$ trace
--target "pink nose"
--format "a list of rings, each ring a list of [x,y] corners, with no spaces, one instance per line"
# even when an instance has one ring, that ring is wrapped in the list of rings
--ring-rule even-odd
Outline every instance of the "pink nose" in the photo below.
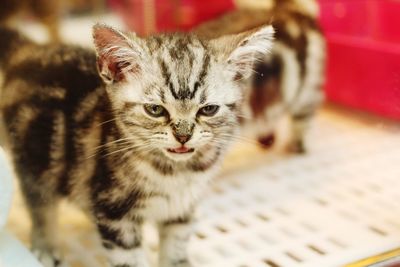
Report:
[[[176,140],[182,144],[186,143],[192,136],[195,125],[192,123],[186,120],[178,120],[178,121],[172,124],[171,124],[173,135],[175,136]]]
[[[186,143],[191,137],[191,135],[182,135],[174,133],[174,135],[177,141],[181,143],[182,144]]]

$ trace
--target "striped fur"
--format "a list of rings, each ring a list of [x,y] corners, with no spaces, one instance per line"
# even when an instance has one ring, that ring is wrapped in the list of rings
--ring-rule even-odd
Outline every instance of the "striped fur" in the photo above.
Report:
[[[240,4],[264,6],[256,9],[245,8],[232,12],[216,20],[204,23],[194,30],[196,34],[209,38],[214,38],[218,36],[235,33],[254,28],[270,22],[276,30],[276,39],[271,53],[255,66],[256,71],[249,82],[249,87],[242,110],[243,114],[242,128],[245,134],[258,139],[262,145],[269,146],[274,140],[272,134],[278,121],[284,116],[289,116],[291,123],[291,138],[287,145],[288,150],[295,152],[304,152],[304,134],[313,115],[321,103],[323,98],[321,87],[324,80],[325,50],[325,42],[316,19],[318,4],[313,0],[278,0],[262,1],[255,0],[250,3],[244,2]]]
[[[253,62],[269,52],[272,27],[205,41],[193,35],[178,34],[153,36],[143,40],[132,34],[121,32],[104,25],[95,25],[94,40],[97,54],[79,47],[58,45],[42,46],[34,44],[10,30],[0,28],[0,63],[4,73],[4,81],[0,103],[16,171],[33,221],[32,246],[39,258],[47,266],[59,266],[61,262],[56,251],[56,227],[54,222],[58,201],[66,196],[86,211],[96,224],[111,266],[147,267],[148,263],[141,248],[141,226],[144,220],[157,221],[160,227],[161,245],[160,267],[190,267],[186,252],[192,213],[208,181],[214,176],[231,140],[237,132],[239,109],[242,99],[242,79],[252,72]],[[165,108],[161,116],[150,116],[148,105]],[[206,116],[203,108],[210,105],[218,106],[214,113]],[[180,149],[185,149],[186,153],[176,153]]]

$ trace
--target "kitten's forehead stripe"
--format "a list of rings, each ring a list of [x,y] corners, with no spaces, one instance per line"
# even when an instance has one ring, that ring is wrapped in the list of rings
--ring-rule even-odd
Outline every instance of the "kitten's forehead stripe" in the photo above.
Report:
[[[174,98],[181,100],[187,99],[191,97],[191,93],[188,87],[189,80],[188,79],[192,73],[192,66],[194,58],[193,59],[193,54],[189,48],[190,38],[186,37],[182,37],[177,39],[172,42],[172,46],[169,50],[171,65],[173,69],[171,72],[176,76],[178,92],[174,91],[175,93]]]
[[[159,60],[159,64],[161,69],[161,73],[165,81],[165,83],[168,87],[169,86],[170,80],[170,74],[168,70],[167,66],[164,60],[160,58]]]
[[[201,73],[200,71],[198,82],[202,85],[206,76],[208,73],[208,71],[210,63],[210,56],[207,54],[205,54],[203,58],[203,63]]]
[[[200,73],[198,80],[195,84],[198,83],[200,87],[201,86],[204,85],[204,80],[208,73],[208,72],[210,65],[210,57],[208,54],[204,54],[206,55],[203,58],[203,63],[202,70]],[[205,103],[207,98],[206,93],[205,87],[203,86],[200,98],[200,103],[203,104]],[[198,87],[194,89],[193,96],[194,97],[198,88]]]
[[[200,104],[204,104],[207,100],[207,98],[206,89],[203,89],[202,93],[201,91],[200,100]]]
[[[190,38],[180,38],[176,40],[176,41],[173,45],[169,50],[169,54],[172,61],[176,61],[179,62],[183,60],[187,59],[190,67],[193,65],[193,61],[195,56],[193,51],[190,48],[191,43],[192,43]]]
[[[160,67],[162,77],[166,88],[160,88],[164,93],[158,93],[163,103],[165,103],[165,89],[168,88],[173,98],[177,100],[190,100],[194,99],[198,91],[206,88],[202,88],[209,72],[211,59],[206,47],[201,41],[188,36],[180,36],[173,38],[171,37],[164,40],[165,41],[164,45],[159,46],[157,61]],[[202,96],[203,104],[206,98],[206,93],[202,91]]]
[[[166,62],[162,59],[160,57],[158,61],[160,66],[161,71],[161,75],[162,75],[165,82],[166,87],[168,88],[175,99],[178,99],[178,97],[175,92],[173,85],[171,82],[171,75],[169,71]]]
[[[165,98],[165,92],[161,89],[159,89],[158,93],[160,97],[162,103],[165,104],[166,103]]]

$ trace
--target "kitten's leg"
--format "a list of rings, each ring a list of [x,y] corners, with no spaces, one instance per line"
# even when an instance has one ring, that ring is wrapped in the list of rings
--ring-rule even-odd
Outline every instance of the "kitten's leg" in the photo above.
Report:
[[[32,217],[32,231],[31,235],[32,245],[32,251],[33,253],[45,267],[56,267],[65,266],[61,259],[61,255],[58,253],[57,246],[56,232],[57,226],[56,217],[57,219],[56,209],[55,205],[48,205],[47,207],[37,208],[31,211]]]
[[[187,267],[191,266],[188,257],[187,251],[189,239],[191,235],[192,231],[191,217],[187,217],[182,219],[173,220],[160,224],[159,228],[160,232],[160,267]]]
[[[104,248],[111,267],[148,267],[150,266],[142,247],[141,222],[140,220],[122,219],[113,221],[107,220],[101,220],[97,222],[97,226],[102,242]]]
[[[46,190],[46,187],[42,185],[32,184],[28,185],[26,181],[21,183],[21,187],[25,197],[27,207],[32,221],[31,240],[32,252],[45,267],[57,267],[64,266],[58,253],[57,248],[57,211],[58,201],[57,197],[51,194],[52,190]]]
[[[290,139],[287,145],[287,151],[291,153],[295,153],[300,154],[306,153],[305,140],[305,135],[310,124],[311,119],[313,115],[313,113],[305,113],[303,114],[292,114],[290,119],[291,135]]]

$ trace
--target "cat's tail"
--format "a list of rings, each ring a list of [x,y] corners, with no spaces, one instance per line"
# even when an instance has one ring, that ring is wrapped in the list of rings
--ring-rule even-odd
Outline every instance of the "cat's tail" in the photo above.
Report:
[[[13,29],[9,28],[5,26],[0,26],[0,71],[3,71],[10,62],[17,51],[26,45],[32,43],[25,37],[17,31]]]

